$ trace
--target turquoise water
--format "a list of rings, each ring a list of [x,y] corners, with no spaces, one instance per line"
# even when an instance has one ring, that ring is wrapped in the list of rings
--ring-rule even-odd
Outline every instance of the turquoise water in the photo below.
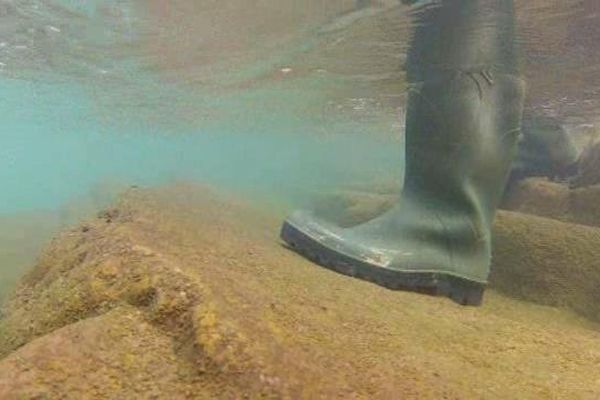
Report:
[[[401,178],[402,151],[398,108],[394,106],[381,107],[368,83],[359,83],[336,70],[326,57],[317,56],[331,38],[338,40],[339,31],[322,35],[321,29],[354,9],[354,1],[340,0],[326,4],[310,0],[301,11],[293,1],[280,2],[272,14],[273,5],[232,2],[230,12],[181,0],[166,5],[160,1],[0,1],[0,117],[0,297],[33,262],[53,234],[104,207],[129,185],[154,186],[177,181],[199,182],[239,194],[299,206],[320,193],[349,183]]]
[[[390,140],[368,138],[357,124],[352,132],[344,124],[345,134],[325,136],[307,134],[310,124],[303,126],[286,123],[264,116],[262,121],[253,120],[248,129],[228,123],[213,123],[204,129],[152,127],[141,121],[113,122],[108,124],[97,113],[87,91],[74,85],[2,80],[0,90],[8,96],[0,106],[0,113],[4,116],[0,163],[0,180],[4,189],[0,201],[0,213],[22,212],[57,208],[75,197],[83,195],[104,181],[141,185],[155,185],[175,180],[197,180],[235,190],[266,193],[291,200],[307,193],[341,183],[378,175],[396,176],[401,150],[399,143],[390,146]],[[368,168],[357,166],[356,159],[362,160]]]
[[[84,81],[44,82],[0,77],[0,91],[5,96],[0,105],[0,114],[3,118],[0,142],[0,298],[15,285],[19,276],[31,266],[52,235],[105,207],[129,185],[154,186],[179,181],[203,183],[247,197],[266,199],[271,202],[301,205],[320,193],[351,183],[382,179],[401,179],[402,151],[400,135],[381,135],[381,128],[390,130],[393,117],[385,124],[363,123],[342,118],[325,121],[322,116],[303,117],[297,110],[303,101],[318,103],[321,99],[305,86],[300,100],[284,90],[275,97],[276,88],[261,87],[255,90],[219,96],[192,95],[176,85],[153,82],[158,94],[167,93],[166,112],[159,107],[149,114],[147,109],[128,105],[122,109],[107,100],[111,89],[93,87]],[[182,120],[174,110],[196,110],[189,104],[197,104],[200,111],[208,109],[217,117],[197,123],[188,115]],[[153,94],[145,98],[154,101]]]

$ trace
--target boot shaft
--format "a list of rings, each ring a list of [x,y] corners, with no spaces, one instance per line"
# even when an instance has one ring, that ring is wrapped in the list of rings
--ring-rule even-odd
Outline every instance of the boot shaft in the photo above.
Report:
[[[432,0],[413,9],[414,30],[406,64],[408,82],[418,82],[436,78],[440,70],[451,70],[470,71],[493,70],[499,73],[518,75],[518,70],[514,18],[513,0]]]
[[[407,62],[408,77],[412,84],[408,102],[406,128],[406,150],[405,193],[438,204],[444,215],[463,215],[481,223],[484,230],[488,229],[505,186],[520,133],[525,83],[519,78],[515,38],[513,0],[434,0],[414,10],[415,29]]]
[[[436,80],[430,80],[411,90],[407,107],[406,134],[406,163],[404,189],[405,194],[436,203],[447,213],[468,214],[480,219],[491,220],[502,195],[517,148],[517,144],[521,131],[521,121],[525,90],[525,83],[516,76],[487,73],[472,73],[455,72],[442,75]]]

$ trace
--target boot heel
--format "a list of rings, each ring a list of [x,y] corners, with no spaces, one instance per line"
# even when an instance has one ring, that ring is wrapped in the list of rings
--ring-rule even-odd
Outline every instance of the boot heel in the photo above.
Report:
[[[463,279],[448,276],[445,283],[438,286],[439,294],[449,297],[450,299],[459,304],[467,306],[479,306],[482,304],[485,285],[479,283],[467,281]]]

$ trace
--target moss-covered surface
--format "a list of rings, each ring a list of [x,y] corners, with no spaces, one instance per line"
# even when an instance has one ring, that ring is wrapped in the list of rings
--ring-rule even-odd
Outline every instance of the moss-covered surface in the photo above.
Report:
[[[494,251],[490,282],[493,287],[510,296],[543,304],[569,308],[593,320],[600,322],[600,293],[598,289],[600,282],[600,228],[560,222],[555,220],[535,216],[504,211],[499,213],[496,219],[494,234]]]
[[[546,217],[563,221],[592,226],[600,226],[600,185],[571,189],[567,185],[550,181],[544,178],[530,178],[514,184],[506,193],[502,207],[509,210]]]
[[[157,190],[131,190],[118,205],[95,220],[58,236],[7,305],[0,329],[0,398],[70,398],[273,398],[506,399],[593,399],[599,397],[600,326],[565,309],[553,308],[512,299],[489,289],[483,308],[463,308],[446,299],[392,291],[319,268],[281,246],[276,238],[281,215],[264,212],[195,186],[180,186]],[[587,273],[595,267],[600,245],[597,230],[507,213],[499,216],[498,246],[510,246],[496,256],[496,283],[508,294],[511,281],[504,262],[522,263],[533,272],[532,283],[542,280],[539,275],[557,270],[547,268],[548,257],[579,257],[571,272],[585,271],[589,286],[597,276]],[[561,304],[577,309],[593,298],[582,281],[567,273],[562,285],[548,286],[544,291],[582,292]],[[559,228],[577,237],[572,241],[557,241],[549,234],[528,242],[530,235]],[[516,289],[523,283],[518,279],[512,280]]]
[[[66,326],[31,342],[2,361],[0,380],[0,399],[56,399],[60,398],[89,399],[186,398],[213,399],[221,392],[208,380],[200,381],[197,374],[189,363],[182,362],[172,345],[170,337],[145,319],[142,312],[132,307],[119,307],[100,316],[90,318]]]
[[[573,185],[577,187],[586,187],[592,185],[600,185],[600,143],[599,134],[597,131],[595,141],[592,141],[584,148],[579,160],[578,165],[579,169],[578,174],[573,180]]]

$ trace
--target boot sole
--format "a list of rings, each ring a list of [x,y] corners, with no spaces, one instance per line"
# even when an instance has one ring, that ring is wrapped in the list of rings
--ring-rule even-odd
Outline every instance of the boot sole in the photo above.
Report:
[[[470,306],[479,306],[482,302],[485,285],[480,283],[447,274],[435,272],[406,272],[382,268],[364,261],[356,259],[335,251],[323,245],[286,221],[281,229],[281,239],[293,250],[308,259],[322,266],[345,275],[368,281],[389,289],[409,291],[427,294],[435,296],[444,296],[461,305]]]

